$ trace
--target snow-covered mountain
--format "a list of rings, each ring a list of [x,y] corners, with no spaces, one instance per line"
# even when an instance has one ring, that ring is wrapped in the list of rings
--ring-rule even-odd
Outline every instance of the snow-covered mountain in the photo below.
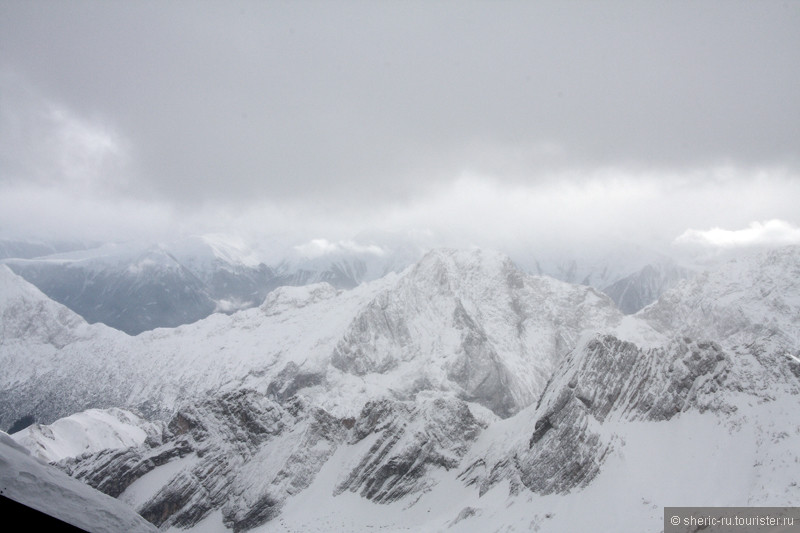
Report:
[[[645,505],[654,501],[645,494],[667,494],[676,501],[691,492],[695,499],[684,499],[685,505],[697,505],[704,493],[683,485],[670,493],[656,478],[648,485],[636,482],[640,495],[618,484],[610,497],[601,498],[599,489],[618,467],[630,471],[628,456],[644,453],[635,447],[643,440],[649,444],[648,460],[658,463],[658,456],[678,453],[680,460],[671,464],[693,480],[711,475],[731,479],[731,487],[715,489],[729,495],[716,501],[725,505],[758,505],[787,504],[799,495],[793,477],[797,472],[797,453],[785,451],[800,442],[797,409],[800,398],[800,361],[793,357],[800,347],[800,333],[798,329],[800,248],[795,247],[748,255],[681,283],[635,317],[666,335],[663,345],[649,348],[605,334],[586,338],[556,369],[537,403],[497,426],[503,429],[503,438],[483,439],[470,450],[458,479],[484,494],[501,484],[512,494],[571,494],[577,488],[608,506],[625,497],[640,498]],[[692,448],[676,451],[674,438],[665,443],[638,434],[644,427],[655,436],[671,430],[658,428],[655,424],[668,425],[691,440]],[[534,524],[544,530],[591,530],[590,522],[554,520],[552,511]],[[661,497],[650,515],[658,519],[666,500]],[[697,465],[694,456],[716,457],[711,464]],[[715,438],[733,444],[732,449],[724,449]],[[625,512],[638,510],[632,501]],[[604,529],[620,530],[619,523]],[[704,423],[715,428],[710,435]],[[586,502],[589,498],[579,497],[572,500]],[[633,437],[633,451],[626,440]],[[590,508],[603,508],[594,501]],[[794,473],[786,476],[782,468]]]
[[[149,422],[131,412],[117,408],[108,409],[91,409],[62,418],[50,425],[33,424],[13,434],[14,439],[29,450],[34,457],[46,462],[55,462],[64,459],[104,450],[137,446],[148,440],[160,440],[163,429],[161,424]]]
[[[534,248],[526,252],[519,251],[514,258],[521,268],[531,273],[549,276],[569,283],[587,285],[599,289],[609,286],[635,272],[639,271],[648,265],[658,264],[670,261],[667,256],[659,252],[642,246],[620,241],[612,240],[606,243],[587,243],[579,248],[572,249],[553,246],[539,250]]]
[[[636,315],[624,315],[607,296],[592,288],[526,274],[500,253],[435,249],[407,270],[343,291],[325,283],[275,289],[259,307],[131,337],[100,325],[89,325],[6,269],[0,269],[0,287],[11,296],[0,301],[16,318],[0,337],[0,421],[6,426],[28,414],[44,424],[88,408],[129,407],[151,422],[126,414],[114,421],[96,411],[28,430],[28,445],[35,449],[59,428],[68,427],[58,459],[60,468],[131,505],[163,529],[283,531],[367,530],[376,527],[430,531],[448,530],[637,531],[661,528],[663,506],[709,504],[708,493],[718,505],[789,505],[798,498],[800,362],[795,359],[800,343],[800,248],[788,248],[747,257],[684,281]],[[569,511],[579,504],[597,514],[591,521]],[[37,326],[28,326],[24,317],[33,309]],[[110,444],[96,446],[111,425]],[[720,476],[727,480],[724,488],[713,485]]]
[[[755,342],[768,343],[771,350],[784,349],[796,354],[800,347],[800,247],[795,246],[744,255],[683,282],[663,295],[658,302],[642,310],[642,316],[657,329],[687,336],[711,338],[728,346],[745,345]]]
[[[623,313],[632,314],[658,300],[661,295],[681,281],[691,276],[691,271],[670,261],[666,261],[658,263],[648,264],[641,269],[603,288],[603,292],[609,296]]]
[[[173,246],[132,244],[121,245],[107,244],[98,248],[25,260],[17,259],[4,261],[10,268],[38,287],[48,296],[72,309],[91,323],[101,322],[132,335],[158,327],[172,327],[202,319],[218,309],[226,311],[259,304],[267,292],[276,285],[274,273],[265,266],[240,262],[238,257],[220,252],[220,247],[198,239],[179,242]]]
[[[5,266],[0,265],[0,293],[2,297],[0,311],[0,338],[4,344],[17,342],[22,344],[31,343],[52,345],[56,349],[60,348],[90,334],[88,325],[78,316],[65,307],[48,298],[37,289],[17,276]]]
[[[263,264],[256,252],[241,241],[224,236],[210,234],[157,244],[136,242],[104,245],[62,253],[38,254],[54,248],[32,243],[28,246],[8,246],[6,252],[23,254],[6,258],[3,262],[54,300],[67,306],[91,323],[100,322],[132,335],[160,327],[173,327],[194,322],[217,312],[229,313],[260,305],[268,293],[279,286],[326,282],[337,288],[351,288],[365,281],[375,280],[393,271],[400,271],[418,258],[411,250],[400,247],[395,252],[376,248],[335,250],[311,256],[294,251],[273,267]]]
[[[91,323],[100,322],[133,335],[160,327],[172,327],[197,321],[215,312],[229,313],[259,305],[270,291],[279,286],[300,286],[324,282],[338,289],[351,289],[362,283],[379,279],[391,272],[399,272],[421,258],[426,248],[412,240],[386,234],[367,239],[368,244],[351,241],[330,242],[324,239],[314,239],[307,243],[288,247],[280,246],[270,252],[258,251],[240,239],[218,234],[207,234],[161,243],[133,242],[89,246],[78,244],[0,241],[0,253],[7,252],[3,262],[54,300],[64,304]],[[565,251],[531,255],[521,254],[523,269],[538,275],[547,275],[568,283],[588,285],[606,292],[624,313],[632,313],[657,299],[659,295],[690,273],[660,254],[637,246],[620,244],[610,252],[599,250],[582,250],[582,257]],[[262,260],[262,255],[271,257],[270,267]]]
[[[34,458],[25,447],[18,444],[5,433],[0,431],[0,495],[54,517],[69,524],[94,533],[141,532],[154,532],[159,531],[136,513],[126,504],[86,485],[65,474],[65,473]],[[17,523],[13,526],[25,528],[27,526]],[[5,518],[13,522],[13,515]]]
[[[32,415],[45,423],[89,407],[134,407],[151,414],[174,409],[178,401],[222,388],[249,386],[266,391],[271,381],[283,379],[281,372],[292,365],[335,388],[323,387],[325,402],[334,403],[356,383],[365,398],[389,389],[399,399],[413,398],[420,390],[438,390],[480,403],[504,417],[536,399],[556,361],[572,348],[584,327],[610,330],[627,323],[608,298],[590,288],[571,285],[522,273],[504,256],[477,251],[469,252],[441,250],[432,252],[401,275],[393,274],[349,291],[338,291],[327,284],[279,288],[271,293],[259,308],[245,310],[230,316],[217,315],[172,330],[160,329],[131,337],[97,324],[90,326],[6,269],[5,282],[30,296],[26,308],[47,307],[37,318],[36,327],[57,330],[65,319],[75,324],[75,331],[52,335],[26,336],[24,323],[0,342],[0,352],[8,369],[0,395],[9,405],[0,419],[5,427],[24,415]],[[19,343],[26,343],[25,357],[20,356]],[[12,311],[15,316],[27,317],[26,311]]]
[[[439,250],[430,253],[402,276],[394,286],[382,292],[361,309],[333,350],[331,366],[355,376],[400,375],[405,386],[399,392],[411,398],[419,390],[431,388],[454,391],[459,397],[480,403],[504,418],[536,400],[556,364],[574,345],[583,330],[612,328],[621,322],[621,317],[608,298],[589,288],[566,284],[549,278],[524,275],[506,256],[478,251]]]
[[[84,250],[97,246],[93,243],[69,241],[48,241],[0,239],[0,259],[16,258],[29,259],[78,250]]]
[[[568,250],[521,253],[518,260],[523,269],[534,274],[545,275],[570,283],[591,286],[606,293],[625,314],[632,314],[657,300],[661,294],[682,280],[692,275],[694,270],[679,265],[674,259],[662,253],[637,245],[621,242],[609,245],[601,246],[594,244],[579,250]]]

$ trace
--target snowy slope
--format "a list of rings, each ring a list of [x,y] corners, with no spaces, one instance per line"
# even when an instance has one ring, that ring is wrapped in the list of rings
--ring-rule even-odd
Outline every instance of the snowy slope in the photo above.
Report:
[[[800,347],[800,247],[793,246],[745,255],[683,282],[663,295],[659,301],[641,311],[640,316],[658,330],[675,334],[711,339],[730,347],[756,342],[767,343],[774,349],[784,349],[796,354]]]
[[[435,250],[429,253],[402,276],[398,283],[381,293],[359,312],[334,350],[331,362],[334,367],[367,380],[383,375],[393,376],[386,384],[411,397],[418,390],[431,388],[451,391],[466,400],[481,403],[501,416],[507,416],[534,401],[540,394],[555,365],[575,344],[583,331],[610,330],[622,322],[622,317],[607,298],[591,289],[567,284],[549,278],[524,275],[505,255],[481,251]]]
[[[216,312],[230,313],[259,305],[270,291],[279,286],[327,282],[338,288],[351,288],[365,281],[371,281],[401,270],[419,257],[403,246],[391,251],[376,246],[328,250],[321,254],[305,254],[292,249],[274,268],[263,263],[259,253],[240,239],[218,234],[207,234],[161,243],[140,242],[110,243],[92,248],[40,256],[30,259],[12,257],[3,261],[15,272],[38,287],[51,298],[67,306],[91,323],[100,322],[134,335],[160,327],[171,327],[194,322]]]
[[[142,444],[148,439],[160,440],[163,429],[160,424],[148,422],[133,413],[117,408],[105,409],[107,410],[92,409],[60,419],[50,425],[34,424],[12,435],[12,438],[31,452],[33,456],[46,462],[55,462],[68,458],[109,449],[125,448]]]
[[[181,407],[168,423],[160,441],[151,440],[135,446],[110,449],[66,459],[58,465],[77,478],[134,506],[143,516],[159,526],[187,528],[219,513],[227,528],[247,530],[279,516],[287,500],[306,489],[339,449],[349,449],[350,463],[340,471],[335,494],[356,493],[376,503],[389,503],[419,496],[436,485],[435,473],[454,469],[486,424],[475,418],[466,403],[455,399],[431,398],[408,402],[386,399],[368,402],[355,417],[339,418],[299,396],[277,401],[249,389],[212,396],[197,404]]]
[[[172,327],[208,316],[217,306],[199,278],[176,260],[167,250],[157,246],[145,246],[131,243],[124,245],[109,244],[96,249],[61,254],[30,260],[10,260],[5,262],[14,271],[38,287],[51,298],[69,307],[92,323],[101,322],[134,335],[160,325]]]
[[[23,282],[4,265],[0,265],[0,293],[2,297],[0,312],[0,338],[4,342],[21,341],[26,343],[47,344],[60,348],[88,334],[91,328],[79,317],[64,306],[52,301],[31,285]]]
[[[800,494],[797,483],[800,472],[796,462],[800,433],[789,421],[796,420],[797,397],[783,396],[771,402],[759,402],[743,397],[735,414],[691,411],[677,415],[670,421],[607,422],[604,428],[617,444],[592,482],[581,490],[543,495],[525,490],[513,494],[506,480],[482,494],[456,477],[459,470],[437,474],[437,484],[412,504],[406,501],[377,505],[350,492],[331,498],[339,473],[347,463],[352,450],[343,448],[335,453],[309,488],[287,502],[280,516],[251,531],[255,533],[291,532],[320,533],[331,531],[444,532],[471,533],[477,531],[523,533],[532,532],[547,533],[612,531],[622,533],[662,530],[664,506],[729,505],[752,506],[794,506]],[[488,442],[500,443],[519,434],[516,417],[492,425],[481,434],[477,444]],[[219,527],[223,524],[210,515],[197,529]]]
[[[180,411],[171,422],[163,444],[95,454],[65,465],[69,472],[128,501],[163,527],[223,531],[230,528],[259,531],[366,531],[377,528],[393,531],[477,531],[593,531],[598,523],[613,531],[657,530],[664,505],[791,505],[797,496],[799,430],[796,422],[799,383],[796,379],[791,392],[768,396],[758,391],[740,391],[735,362],[714,343],[677,344],[661,350],[645,351],[612,337],[601,337],[589,341],[562,363],[539,403],[507,419],[477,418],[478,406],[422,394],[415,402],[369,401],[355,418],[337,418],[294,397],[277,404],[253,391],[218,398]],[[595,517],[573,511],[580,504]],[[164,521],[165,508],[173,511]]]
[[[62,394],[60,404],[133,407],[167,421],[159,437],[67,458],[59,465],[75,476],[130,503],[163,528],[215,531],[443,530],[574,531],[612,530],[627,531],[659,530],[664,505],[787,505],[798,498],[800,365],[785,353],[798,346],[797,314],[799,257],[797,249],[783,249],[732,263],[677,286],[655,304],[632,316],[621,315],[609,298],[593,289],[521,273],[508,258],[492,252],[435,250],[403,272],[342,292],[325,283],[274,290],[259,308],[209,318],[171,330],[160,329],[134,337],[84,325],[62,345],[30,343],[24,361],[12,357],[22,340],[0,341],[0,359],[20,378],[2,393],[9,423],[46,396]],[[37,293],[17,277],[7,275],[8,292]],[[96,434],[99,418],[80,415],[86,435]],[[594,521],[569,510],[581,504],[599,514]]]
[[[664,506],[792,506],[800,496],[798,448],[800,444],[800,376],[789,372],[776,377],[767,358],[754,365],[710,342],[674,340],[662,348],[646,350],[608,335],[586,341],[562,361],[538,403],[507,419],[493,421],[483,430],[455,469],[431,473],[431,488],[415,498],[378,508],[345,493],[332,498],[356,449],[339,448],[307,491],[288,501],[280,517],[253,531],[385,530],[390,531],[618,531],[622,532],[657,531],[661,529]],[[765,391],[759,384],[767,376],[773,387]]]
[[[12,272],[5,266],[0,265],[0,365],[4,369],[0,375],[0,404],[4,405],[0,418],[3,428],[9,428],[17,419],[30,415],[43,422],[51,422],[57,418],[91,407],[93,403],[122,402],[122,392],[113,388],[126,380],[125,359],[116,360],[115,356],[130,337],[101,324],[90,324],[64,306],[49,299],[36,288]]]
[[[36,375],[6,393],[12,405],[42,405],[42,397],[61,397],[57,407],[134,406],[152,414],[183,413],[208,393],[233,394],[249,386],[255,396],[273,397],[291,429],[274,442],[256,443],[250,451],[239,451],[239,440],[227,446],[212,438],[213,453],[204,446],[186,448],[178,434],[164,441],[160,457],[183,458],[191,449],[207,458],[193,466],[201,472],[213,469],[213,457],[242,455],[242,463],[225,478],[243,480],[265,473],[259,457],[269,458],[277,475],[285,469],[275,450],[304,450],[305,424],[287,404],[299,392],[339,428],[352,418],[352,430],[323,437],[331,453],[344,442],[355,447],[377,437],[384,452],[377,458],[366,448],[338,490],[363,493],[382,502],[429,489],[428,469],[453,468],[485,422],[496,418],[477,404],[468,409],[463,400],[474,401],[505,417],[533,401],[545,383],[550,368],[577,341],[583,328],[620,328],[625,321],[610,301],[595,290],[522,274],[505,256],[484,252],[433,251],[410,270],[341,293],[327,284],[276,289],[260,307],[227,316],[218,315],[174,330],[156,330],[131,338],[106,329],[63,346],[57,355],[66,363],[56,367],[46,354],[29,353],[27,364],[39,369]],[[284,501],[286,484],[268,477],[255,485],[236,488],[241,481],[224,484],[219,505],[227,520],[242,524],[270,517],[270,513],[253,517],[230,506],[248,494],[244,501]],[[399,358],[398,365],[359,371],[347,367],[345,354],[370,349],[382,334],[389,314],[395,327],[411,332],[412,343],[390,333],[384,341]],[[152,495],[140,510],[149,518],[166,504]],[[457,420],[475,429],[448,436],[446,420]],[[490,354],[489,376],[501,376],[488,387],[481,373],[484,354]],[[392,427],[374,426],[375,412],[398,419]],[[314,471],[292,484],[300,489],[313,480]],[[122,463],[132,468],[143,461],[123,454]],[[386,492],[365,489],[382,479]],[[427,435],[436,435],[442,447],[430,447]],[[191,486],[179,481],[180,494],[192,494]],[[307,463],[321,469],[327,455]],[[86,426],[84,443],[99,429]],[[406,468],[398,480],[392,481],[400,463]],[[453,412],[450,418],[439,419],[440,410]],[[429,457],[419,467],[414,466],[417,457]],[[59,411],[51,409],[36,416],[52,416]],[[168,523],[189,523],[177,516]],[[367,342],[357,339],[369,331]],[[12,418],[30,413],[18,410]]]
[[[171,330],[159,329],[130,338],[107,328],[93,328],[86,338],[76,337],[58,346],[31,346],[22,358],[12,339],[0,338],[0,359],[9,370],[1,379],[0,397],[9,403],[0,418],[7,428],[17,418],[31,414],[44,423],[92,407],[133,407],[148,415],[166,415],[177,403],[210,391],[247,386],[264,392],[288,365],[295,365],[328,384],[317,389],[321,402],[332,410],[353,413],[368,399],[391,389],[397,398],[412,398],[419,390],[440,390],[484,404],[504,416],[535,400],[556,361],[571,348],[584,328],[600,331],[614,329],[638,339],[659,334],[639,324],[627,322],[608,299],[590,288],[578,287],[521,273],[502,255],[477,252],[434,251],[415,267],[341,293],[325,285],[277,288],[261,306],[228,316],[218,315]],[[354,356],[384,346],[392,364],[359,368],[350,364]],[[8,284],[31,287],[15,276]],[[408,343],[402,336],[391,328],[408,332]],[[483,352],[490,358],[488,365],[483,362]]]
[[[176,401],[196,397],[207,391],[253,384],[266,389],[270,382],[267,373],[274,377],[290,362],[303,366],[315,365],[323,370],[335,342],[360,304],[370,299],[377,288],[368,286],[351,293],[329,293],[335,297],[309,305],[296,302],[279,314],[269,308],[254,308],[230,316],[214,315],[201,322],[170,330],[162,329],[131,337],[101,325],[88,325],[68,309],[49,300],[42,293],[6,269],[1,273],[9,297],[0,299],[0,313],[11,318],[3,323],[4,333],[0,340],[0,360],[5,370],[0,376],[0,397],[3,407],[0,418],[4,427],[8,427],[18,418],[31,414],[44,423],[92,407],[132,406],[149,415],[163,415],[176,407]],[[281,302],[284,294],[291,293],[301,302],[316,289],[312,287],[279,289],[266,304]],[[19,298],[19,294],[27,295],[27,300]]]
[[[147,522],[127,505],[76,480],[55,468],[40,462],[32,457],[27,450],[18,444],[5,433],[0,432],[0,492],[6,497],[55,517],[63,521],[93,533],[144,532],[154,532],[158,531],[153,525]]]

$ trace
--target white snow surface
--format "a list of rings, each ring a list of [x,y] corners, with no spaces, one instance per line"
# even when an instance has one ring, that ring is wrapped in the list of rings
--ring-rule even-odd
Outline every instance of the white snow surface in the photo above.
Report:
[[[117,408],[92,409],[60,419],[49,425],[34,424],[10,436],[31,452],[33,456],[47,462],[56,462],[63,459],[104,450],[132,447],[144,443],[148,436],[159,438],[162,431],[160,424],[149,422],[129,411]]]
[[[275,375],[291,361],[304,370],[325,373],[329,387],[308,393],[337,415],[353,415],[367,399],[394,389],[405,395],[413,382],[424,377],[437,389],[459,391],[446,376],[465,333],[453,319],[454,308],[460,304],[513,378],[512,393],[522,406],[535,400],[556,360],[575,345],[582,330],[615,332],[621,337],[649,345],[662,337],[645,323],[622,316],[606,296],[590,288],[571,285],[544,277],[530,276],[518,271],[504,255],[490,252],[442,250],[429,253],[421,262],[399,274],[391,274],[348,291],[335,291],[327,284],[280,288],[270,294],[262,306],[227,315],[216,314],[195,323],[171,329],[158,329],[130,337],[110,328],[87,324],[67,309],[55,303],[5,267],[0,270],[0,281],[4,296],[0,303],[0,313],[15,317],[3,323],[3,335],[0,339],[0,363],[6,370],[0,377],[0,391],[38,378],[39,387],[62,390],[68,382],[74,390],[95,391],[101,407],[153,405],[170,412],[178,403],[211,391],[228,390],[244,386],[264,391]],[[331,354],[366,310],[388,305],[400,315],[394,317],[411,335],[410,344],[386,339],[388,351],[397,355],[397,364],[384,370],[355,375],[330,366]],[[19,293],[27,294],[24,304],[15,305]],[[509,275],[518,286],[509,288]],[[78,404],[72,413],[86,408]]]
[[[321,276],[335,272],[342,274],[356,282],[373,281],[393,272],[398,272],[419,260],[422,255],[421,249],[407,243],[396,242],[383,246],[372,244],[364,245],[349,241],[331,243],[324,239],[315,239],[308,243],[286,250],[281,259],[275,266],[276,271],[282,274],[305,274],[307,283],[322,281]]]
[[[356,447],[339,449],[324,467],[310,487],[288,501],[279,517],[251,531],[255,533],[353,531],[412,532],[492,532],[587,533],[601,531],[632,533],[663,530],[663,507],[668,506],[794,506],[800,497],[800,466],[796,451],[800,445],[800,428],[797,424],[797,396],[780,396],[768,402],[744,396],[732,399],[740,408],[734,416],[691,411],[665,422],[610,422],[604,425],[605,438],[615,440],[617,447],[597,478],[588,487],[565,494],[540,495],[525,491],[513,496],[505,482],[482,495],[456,478],[459,470],[437,472],[437,485],[417,499],[376,505],[350,492],[331,497],[340,474],[360,451]],[[523,437],[513,423],[521,415],[492,425],[481,434],[480,442],[492,442],[501,445],[510,438]],[[461,465],[472,459],[466,456]]]
[[[684,281],[661,296],[659,300],[637,314],[660,331],[713,340],[728,347],[760,340],[793,352],[800,350],[800,247],[793,246],[747,254],[733,259],[716,268]]]
[[[43,463],[31,456],[29,452],[4,432],[0,432],[0,491],[4,496],[92,533],[147,532],[158,532],[157,528],[143,519],[124,503],[116,499],[106,495],[71,477],[52,466]]]
[[[132,337],[98,324],[90,326],[66,308],[53,302],[5,267],[0,267],[0,334],[0,391],[34,380],[42,387],[57,389],[68,383],[76,390],[98,391],[100,407],[154,405],[165,411],[206,391],[229,390],[244,386],[262,391],[290,361],[304,370],[325,374],[328,386],[305,391],[337,415],[352,416],[367,399],[394,391],[401,396],[415,393],[413,383],[427,380],[429,387],[458,394],[460,389],[447,377],[463,348],[464,328],[453,320],[454,309],[459,305],[476,325],[476,330],[510,374],[512,393],[521,407],[536,400],[555,364],[586,335],[608,332],[645,348],[661,345],[675,331],[724,343],[732,338],[704,307],[709,302],[722,311],[746,317],[750,324],[773,326],[789,339],[784,346],[794,354],[800,346],[800,309],[797,268],[799,249],[777,250],[777,259],[759,257],[686,282],[635,316],[623,316],[606,296],[592,289],[521,273],[501,254],[478,251],[436,250],[400,274],[393,274],[347,291],[336,291],[326,284],[279,288],[259,307],[228,315],[217,315],[173,329],[158,329]],[[376,359],[373,371],[351,373],[330,365],[333,350],[353,340],[360,321],[370,319],[368,331]],[[408,333],[400,340],[378,326],[385,316]],[[762,298],[763,283],[775,288],[768,299]],[[744,304],[724,307],[732,293]],[[763,261],[779,263],[760,275]],[[86,409],[78,404],[72,412]]]
[[[717,411],[690,410],[663,422],[608,419],[591,426],[613,450],[590,485],[566,494],[538,495],[525,490],[514,496],[507,481],[480,495],[475,486],[465,486],[458,473],[480,457],[499,457],[518,446],[527,446],[537,414],[536,401],[559,362],[598,333],[611,334],[645,349],[663,346],[675,335],[714,341],[732,353],[734,379],[748,380],[761,363],[753,344],[781,352],[782,365],[794,365],[800,342],[800,251],[797,246],[741,259],[686,281],[634,316],[623,316],[606,296],[593,289],[522,273],[504,256],[490,252],[437,250],[402,272],[341,292],[325,283],[277,289],[258,307],[227,316],[217,315],[176,329],[160,329],[130,337],[109,328],[89,326],[0,265],[0,368],[0,390],[9,390],[29,382],[56,389],[66,382],[78,390],[115,390],[104,401],[110,405],[131,406],[151,402],[167,412],[206,393],[248,388],[263,392],[290,362],[305,372],[323,374],[324,382],[301,390],[305,398],[339,418],[357,416],[366,400],[390,396],[406,400],[465,395],[462,386],[452,377],[462,357],[477,345],[509,370],[507,385],[521,410],[503,421],[476,403],[469,404],[476,417],[489,424],[456,468],[434,470],[427,490],[391,503],[377,505],[348,490],[333,497],[336,488],[370,448],[371,438],[337,447],[309,487],[287,499],[279,516],[252,531],[660,531],[664,506],[760,505],[771,506],[795,505],[800,499],[800,432],[797,385],[772,389],[764,382],[758,395],[728,392],[719,402],[733,408]],[[82,446],[102,446],[100,434],[121,446],[147,432],[137,420],[107,422],[106,415],[80,413],[66,431],[53,455],[73,453]],[[139,505],[196,459],[189,456],[154,469],[129,487],[121,499]],[[193,531],[225,531],[220,511],[213,511]],[[280,466],[280,457],[257,456],[253,463],[271,472]],[[241,480],[244,487],[259,484],[258,468]]]
[[[193,454],[170,462],[149,472],[135,481],[124,490],[118,497],[121,501],[129,505],[133,508],[137,508],[147,502],[173,478],[193,466],[197,461],[197,456]]]
[[[64,306],[50,299],[38,289],[15,274],[5,265],[0,264],[0,344],[4,345],[17,343],[32,344],[45,344],[60,348],[83,338],[92,338],[104,327],[90,326],[79,316]]]

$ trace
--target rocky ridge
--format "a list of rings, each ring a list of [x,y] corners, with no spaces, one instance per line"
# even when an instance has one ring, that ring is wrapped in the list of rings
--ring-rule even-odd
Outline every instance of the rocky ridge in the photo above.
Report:
[[[133,504],[144,516],[163,527],[192,528],[219,515],[222,526],[238,531],[270,527],[294,498],[317,487],[323,467],[330,482],[325,496],[346,501],[349,495],[388,506],[400,503],[407,509],[456,484],[486,497],[507,482],[510,496],[573,494],[587,489],[626,448],[621,429],[637,424],[673,424],[696,412],[733,420],[744,403],[795,401],[800,395],[800,364],[790,357],[800,344],[795,319],[800,308],[798,249],[786,249],[747,258],[682,283],[636,315],[625,318],[606,297],[594,290],[521,273],[506,257],[481,251],[434,251],[404,273],[343,293],[325,284],[276,291],[260,308],[174,333],[161,332],[147,339],[151,348],[175,335],[179,341],[203,331],[203,349],[210,353],[234,339],[251,357],[243,380],[232,373],[214,377],[226,386],[202,388],[176,405],[159,437],[128,448],[96,452],[67,459],[60,465],[78,478]],[[481,510],[474,506],[447,519],[460,529],[480,519]],[[757,442],[761,455],[791,437],[775,434],[774,440]],[[250,331],[262,342],[248,345],[241,334]],[[242,364],[238,357],[215,364]]]

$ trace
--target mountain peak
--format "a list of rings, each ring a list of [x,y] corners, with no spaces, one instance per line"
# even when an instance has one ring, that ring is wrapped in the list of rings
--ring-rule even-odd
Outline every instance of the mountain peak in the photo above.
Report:
[[[77,328],[88,325],[81,317],[64,306],[53,301],[34,286],[15,274],[5,265],[0,265],[0,345],[12,339],[23,339],[27,342],[34,341],[50,344],[60,348],[75,338]]]
[[[571,286],[553,279],[530,276],[521,272],[507,256],[494,251],[438,249],[428,253],[416,264],[401,275],[397,282],[377,295],[354,319],[336,347],[331,360],[334,368],[360,376],[397,373],[407,377],[403,392],[412,395],[426,388],[450,390],[463,399],[479,403],[504,418],[532,402],[541,391],[554,364],[572,347],[580,332],[589,323],[613,323],[620,317],[611,301],[587,287]]]
[[[438,248],[430,251],[414,265],[408,275],[408,279],[415,284],[419,285],[466,292],[486,284],[490,279],[504,279],[510,276],[515,279],[523,274],[515,265],[509,257],[499,252],[477,249],[465,249]],[[521,286],[520,284],[512,280],[508,282]]]
[[[781,344],[783,349],[796,350],[800,347],[800,296],[800,246],[790,246],[747,254],[734,258],[722,265],[685,281],[663,294],[659,301],[641,310],[640,315],[661,331],[676,331],[686,336],[711,338],[729,346],[760,341]]]
[[[276,289],[269,293],[260,308],[265,314],[270,315],[278,314],[288,309],[295,309],[305,307],[320,301],[332,298],[337,295],[337,291],[331,284],[324,282],[302,286],[283,286]]]

